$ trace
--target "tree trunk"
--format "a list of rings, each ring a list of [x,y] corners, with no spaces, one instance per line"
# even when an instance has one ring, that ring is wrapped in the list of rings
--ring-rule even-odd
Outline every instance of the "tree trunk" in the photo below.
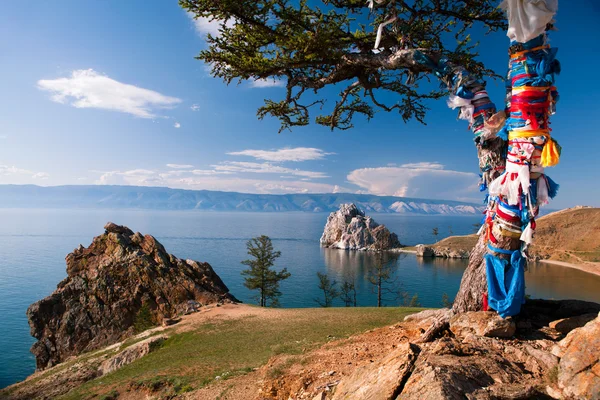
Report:
[[[487,280],[484,256],[487,252],[487,240],[486,229],[484,229],[479,238],[477,243],[471,252],[468,266],[463,275],[460,287],[453,303],[452,312],[457,313],[482,310],[483,302],[483,293],[487,292]],[[482,143],[477,146],[479,160],[482,168],[486,165],[489,169],[486,178],[489,182],[500,176],[504,168],[506,161],[504,157],[505,142],[497,138]],[[503,236],[498,236],[498,242],[495,247],[507,250],[514,250],[520,248],[520,240]],[[494,253],[494,255],[505,257],[505,256]],[[488,208],[494,209],[489,203]]]
[[[468,311],[482,310],[482,299],[483,293],[487,291],[487,286],[484,257],[487,251],[487,242],[484,231],[480,236],[477,243],[471,252],[468,266],[463,275],[461,282],[460,288],[454,300],[452,309],[454,313],[460,313]]]
[[[487,281],[486,268],[484,256],[488,251],[486,234],[485,229],[475,246],[471,252],[468,266],[463,275],[460,287],[453,303],[452,312],[456,314],[471,311],[478,311],[482,310],[483,304],[483,293],[487,292]],[[513,250],[519,249],[520,241],[518,238],[498,237],[499,243],[495,246],[502,249]],[[496,256],[504,258],[510,258],[507,255],[492,253]]]

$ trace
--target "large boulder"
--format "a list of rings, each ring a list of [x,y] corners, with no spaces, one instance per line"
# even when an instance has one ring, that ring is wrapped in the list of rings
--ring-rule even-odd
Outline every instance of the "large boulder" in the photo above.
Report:
[[[332,400],[339,400],[358,399],[369,400],[394,399],[398,393],[398,389],[402,384],[410,375],[420,349],[416,345],[409,343],[404,343],[379,363],[369,364],[358,368],[346,379],[342,380],[335,390]]]
[[[481,336],[491,337],[510,338],[516,333],[516,325],[512,319],[504,319],[495,312],[487,311],[481,311],[479,312],[469,312],[457,314],[450,319],[449,328],[455,336],[464,337],[469,334],[473,334]]]
[[[557,383],[565,398],[582,399],[600,399],[600,314],[597,318],[589,322],[584,326],[571,331],[553,350],[553,354],[561,358],[558,367]]]
[[[334,248],[350,250],[388,250],[402,247],[396,234],[392,233],[383,225],[377,224],[372,218],[367,216],[353,204],[342,204],[339,210],[330,214],[320,241],[322,247]]]
[[[177,316],[177,310],[187,305],[190,300],[203,304],[225,301],[236,301],[219,277],[208,263],[180,259],[166,252],[163,246],[152,236],[135,233],[126,227],[108,223],[103,234],[94,238],[90,246],[85,248],[81,245],[66,257],[67,276],[51,295],[31,305],[27,311],[31,333],[38,341],[30,348],[36,358],[37,368],[42,369],[58,364],[70,356],[118,342],[131,335],[136,331],[161,322],[165,318]]]

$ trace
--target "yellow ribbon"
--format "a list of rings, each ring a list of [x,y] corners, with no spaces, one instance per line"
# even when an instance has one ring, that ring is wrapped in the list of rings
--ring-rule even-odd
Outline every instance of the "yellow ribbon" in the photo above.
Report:
[[[558,164],[560,157],[559,148],[557,143],[554,139],[550,139],[544,146],[542,151],[541,158],[541,163],[543,167],[550,167]]]
[[[519,138],[528,138],[540,136],[544,136],[548,138],[550,138],[550,134],[548,130],[542,130],[544,129],[540,130],[516,130],[510,131],[508,135],[508,139],[511,140]]]

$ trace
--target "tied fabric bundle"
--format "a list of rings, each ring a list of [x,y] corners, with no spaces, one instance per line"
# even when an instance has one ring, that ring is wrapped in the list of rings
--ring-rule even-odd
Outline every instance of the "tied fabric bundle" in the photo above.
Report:
[[[488,96],[485,82],[443,56],[436,61],[419,51],[414,51],[414,60],[432,71],[451,93],[447,102],[451,109],[459,108],[458,118],[468,121],[475,137],[481,173],[480,191],[490,190],[484,202],[487,206],[479,233],[485,233],[489,250],[485,257],[488,292],[483,294],[484,310],[488,305],[503,317],[517,315],[525,299],[524,271],[526,264],[526,249],[533,241],[539,207],[555,197],[559,186],[543,172],[545,168],[559,163],[561,148],[551,136],[549,117],[554,114],[559,96],[554,83],[556,74],[560,73],[560,64],[556,58],[557,49],[549,47],[545,31],[552,28],[553,17],[557,9],[557,0],[506,0],[501,4],[508,14],[509,26],[508,35],[511,40],[509,51],[510,58],[506,86],[505,110],[498,112]],[[379,45],[382,27],[396,22],[397,16],[392,16],[379,26],[375,48]],[[370,8],[387,0],[368,0]]]
[[[530,196],[530,179],[538,179],[544,172],[544,168],[558,164],[560,154],[560,145],[550,136],[549,116],[553,114],[558,97],[558,93],[554,87],[555,75],[560,72],[560,64],[556,58],[557,49],[550,48],[546,43],[546,33],[523,43],[512,42],[509,50],[510,58],[507,82],[507,96],[506,111],[508,115],[504,129],[507,133],[508,146],[506,172],[490,184],[490,192],[491,196],[505,196],[511,205],[534,208],[540,203],[537,198]],[[548,201],[544,197],[542,204]]]
[[[496,208],[486,222],[489,242],[486,263],[489,305],[503,317],[519,314],[525,295],[524,269],[526,264],[526,250],[532,242],[536,226],[535,219],[539,212],[539,207],[545,204],[557,194],[558,185],[546,175],[544,169],[558,163],[561,149],[557,142],[552,138],[549,117],[555,113],[558,93],[554,85],[556,74],[560,73],[560,64],[556,58],[557,49],[551,48],[547,42],[546,30],[557,7],[556,0],[547,5],[547,1],[508,0],[503,3],[508,12],[510,28],[508,34],[512,41],[509,50],[510,59],[506,84],[506,123],[499,135],[507,140],[506,171],[490,184],[489,191]],[[520,27],[520,23],[534,24]],[[543,9],[543,15],[538,14]]]
[[[447,102],[448,106],[453,109],[459,108],[458,118],[469,121],[469,127],[475,135],[475,141],[478,151],[481,173],[480,190],[485,191],[489,184],[505,169],[505,161],[503,157],[498,157],[498,152],[493,151],[504,145],[502,139],[498,137],[498,133],[505,125],[505,111],[497,112],[496,107],[490,99],[486,90],[486,83],[480,79],[471,74],[461,66],[454,65],[444,56],[437,63],[419,51],[415,52],[415,61],[430,68],[451,93]]]

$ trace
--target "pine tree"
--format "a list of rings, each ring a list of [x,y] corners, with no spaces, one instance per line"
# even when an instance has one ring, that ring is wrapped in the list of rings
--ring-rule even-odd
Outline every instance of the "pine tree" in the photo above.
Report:
[[[258,290],[257,298],[261,307],[265,307],[269,306],[274,307],[279,305],[279,298],[281,294],[279,287],[280,282],[292,276],[285,268],[278,272],[273,269],[275,260],[281,256],[281,252],[274,250],[271,239],[267,236],[263,235],[252,239],[247,242],[248,254],[254,258],[242,261],[242,264],[249,266],[249,269],[244,270],[240,273],[245,277],[244,285],[251,290]]]
[[[351,276],[346,277],[340,289],[340,298],[344,303],[346,307],[351,307],[349,306],[357,307],[357,294],[354,274],[349,275]]]
[[[324,300],[316,298],[315,301],[322,307],[331,307],[332,303],[335,298],[339,297],[340,293],[337,289],[337,280],[331,280],[328,275],[317,271],[317,275],[319,280],[319,289],[323,292]]]

